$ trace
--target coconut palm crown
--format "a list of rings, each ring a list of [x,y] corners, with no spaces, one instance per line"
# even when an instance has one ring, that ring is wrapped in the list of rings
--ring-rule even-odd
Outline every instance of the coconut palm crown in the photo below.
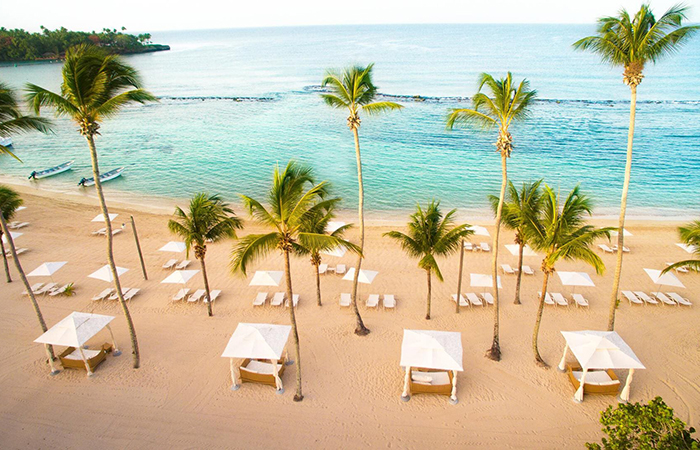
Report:
[[[49,132],[51,123],[48,119],[23,114],[19,107],[18,99],[15,93],[7,84],[0,81],[0,138],[10,137],[11,135],[32,131],[39,131],[45,133]],[[0,144],[0,154],[7,154],[18,160],[20,159],[7,147]]]
[[[690,247],[695,258],[677,262],[665,268],[661,273],[666,273],[672,270],[684,267],[690,268],[700,272],[700,220],[696,220],[679,228],[678,229],[681,240]]]
[[[5,220],[10,221],[13,219],[17,209],[23,204],[23,201],[19,194],[14,190],[4,185],[0,185],[0,212],[4,215]],[[3,261],[6,278],[8,283],[12,282],[11,275],[9,269],[4,241],[2,240],[4,232],[2,228],[0,228],[0,248],[2,252]]]

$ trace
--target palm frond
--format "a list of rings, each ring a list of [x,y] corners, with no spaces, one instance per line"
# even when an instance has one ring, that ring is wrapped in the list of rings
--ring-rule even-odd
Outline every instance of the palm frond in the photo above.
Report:
[[[404,106],[400,104],[394,102],[386,101],[376,102],[366,104],[362,106],[361,110],[365,112],[371,116],[378,115],[385,112],[402,109]]]
[[[239,272],[246,275],[248,266],[257,260],[267,255],[278,247],[279,243],[282,238],[278,232],[263,234],[253,234],[245,236],[238,241],[233,248],[231,254],[231,258],[230,269],[232,273]]]

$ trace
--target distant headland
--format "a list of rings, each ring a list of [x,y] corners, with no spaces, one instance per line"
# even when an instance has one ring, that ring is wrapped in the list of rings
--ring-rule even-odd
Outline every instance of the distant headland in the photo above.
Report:
[[[62,59],[67,49],[72,46],[83,43],[91,43],[116,54],[134,54],[170,50],[169,45],[153,44],[149,33],[134,35],[123,32],[127,30],[122,26],[121,31],[104,28],[101,32],[94,32],[70,31],[63,27],[55,30],[50,30],[42,26],[41,32],[31,33],[21,29],[7,29],[0,26],[0,62],[14,62],[52,60]]]

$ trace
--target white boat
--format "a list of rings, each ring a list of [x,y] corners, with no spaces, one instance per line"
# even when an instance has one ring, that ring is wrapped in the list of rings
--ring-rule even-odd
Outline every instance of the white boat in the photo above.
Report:
[[[62,173],[70,170],[73,164],[73,160],[68,162],[64,163],[51,168],[39,171],[33,171],[28,178],[30,179],[37,179],[44,178]]]
[[[12,146],[12,141],[10,137],[0,137],[0,146],[8,147]]]
[[[99,178],[101,183],[112,180],[120,176],[125,168],[121,167],[111,171],[101,174]],[[84,186],[82,187],[92,186],[95,184],[94,177],[88,178],[82,178],[78,184],[78,186]]]

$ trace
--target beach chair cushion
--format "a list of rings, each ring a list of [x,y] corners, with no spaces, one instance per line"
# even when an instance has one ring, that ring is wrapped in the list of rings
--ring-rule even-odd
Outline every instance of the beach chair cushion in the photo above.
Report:
[[[477,306],[483,306],[483,303],[478,297],[475,293],[466,293],[465,295],[468,300],[472,305]]]
[[[419,384],[430,385],[447,385],[451,383],[448,373],[445,371],[427,372],[417,371],[411,370],[411,377],[412,381]]]
[[[587,300],[580,294],[576,294],[576,293],[571,295],[576,304],[580,306],[589,306],[589,304]]]
[[[535,272],[534,271],[530,266],[524,265],[522,267],[522,273],[523,273],[527,275],[534,275]]]
[[[242,368],[250,372],[262,374],[266,374],[270,375],[274,373],[274,368],[272,363],[268,363],[255,360],[251,360],[246,366]],[[282,369],[282,364],[278,364],[278,371]]]
[[[586,373],[585,384],[588,385],[606,386],[615,385],[619,385],[621,381],[617,380],[613,380],[606,371],[590,371]],[[574,376],[580,383],[583,372],[581,371],[573,371]]]
[[[379,295],[377,294],[370,294],[368,298],[366,304],[367,307],[374,307],[378,306],[379,302]]]
[[[340,300],[340,306],[350,306],[351,302],[351,294],[349,293],[341,293]]]

